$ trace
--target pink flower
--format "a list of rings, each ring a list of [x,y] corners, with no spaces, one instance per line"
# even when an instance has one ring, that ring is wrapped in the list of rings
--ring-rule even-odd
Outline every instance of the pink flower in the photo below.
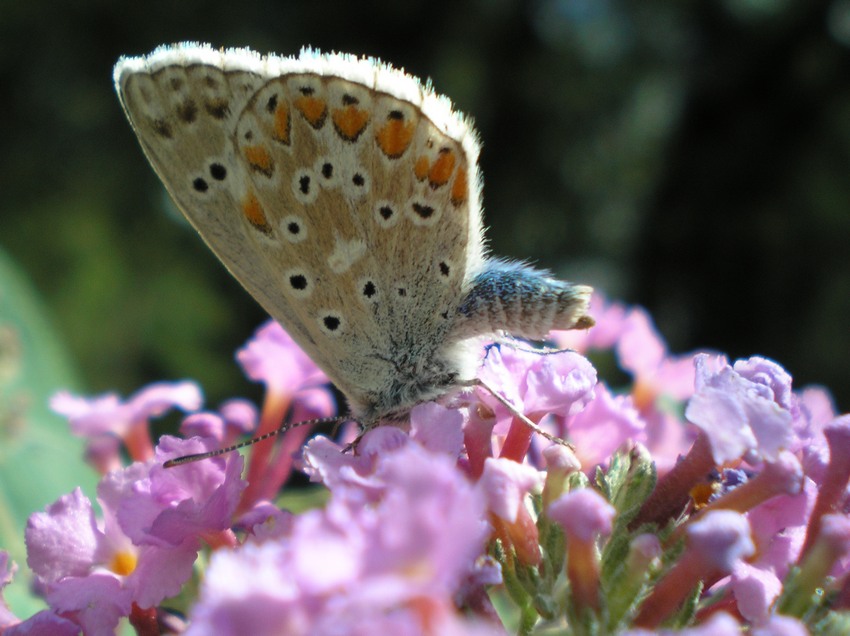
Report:
[[[757,567],[744,561],[736,563],[729,581],[734,594],[737,609],[745,619],[756,624],[761,623],[769,617],[770,608],[782,590],[782,582],[773,570],[768,568]]]
[[[825,389],[817,387],[811,387],[801,390],[797,396],[793,426],[796,436],[796,442],[792,449],[800,455],[806,474],[819,483],[823,480],[824,474],[830,458],[830,454],[824,433],[824,428],[834,420],[837,415],[831,396]]]
[[[585,352],[591,349],[614,349],[621,368],[632,376],[629,406],[637,410],[640,419],[642,434],[639,439],[653,454],[659,473],[664,474],[675,464],[677,456],[686,451],[694,437],[683,426],[676,414],[676,405],[694,393],[694,354],[671,355],[663,338],[658,332],[649,315],[643,308],[605,302],[599,293],[593,295],[590,312],[596,319],[596,325],[586,332],[561,332],[557,334],[558,344]]]
[[[9,560],[9,553],[0,550],[0,632],[5,636],[78,636],[81,626],[48,610],[44,610],[23,621],[17,618],[9,608],[3,596],[5,587],[12,582],[17,566]]]
[[[581,411],[592,398],[596,381],[596,371],[588,361],[577,353],[566,351],[549,353],[520,350],[512,347],[492,345],[488,350],[479,378],[487,387],[501,396],[518,412],[537,425],[545,416],[552,415],[562,419]],[[495,416],[496,424],[495,431],[504,437],[499,455],[521,463],[528,452],[533,440],[531,428],[517,417],[488,390],[478,388],[477,397]],[[490,449],[481,444],[487,429],[477,425],[474,418],[469,418],[473,426],[466,431],[467,444],[476,443],[468,449],[472,471],[477,472],[483,468],[483,459]],[[558,430],[553,434],[564,437],[563,430]]]
[[[770,498],[750,510],[747,514],[753,539],[758,548],[755,558],[737,564],[728,579],[723,579],[716,584],[715,589],[727,585],[734,596],[738,611],[752,624],[761,624],[769,617],[772,607],[782,588],[782,582],[791,566],[798,558],[805,535],[805,529],[816,497],[816,485],[806,478],[799,494],[781,494]],[[762,473],[739,489],[760,480]],[[722,496],[717,503],[724,501]]]
[[[81,626],[74,623],[48,610],[44,610],[37,613],[28,619],[10,626],[2,631],[4,636],[79,636]]]
[[[564,529],[567,540],[567,575],[573,590],[573,603],[577,606],[598,609],[601,603],[600,572],[601,567],[598,556],[596,542],[599,537],[606,537],[610,534],[616,511],[604,498],[591,488],[583,488],[566,493],[551,503],[547,511],[550,518]]]
[[[543,415],[551,413],[565,417],[580,412],[592,398],[597,379],[595,370],[585,357],[570,351],[545,353],[522,350],[506,346],[491,346],[488,351],[479,377],[501,393],[516,409],[534,419],[538,419]],[[508,411],[489,392],[478,389],[479,398],[497,413],[497,420],[509,417]]]
[[[687,527],[687,538],[685,550],[678,560],[659,582],[643,603],[633,624],[647,628],[655,628],[675,612],[687,595],[700,582],[728,574],[745,559],[751,557],[755,551],[748,522],[744,516],[732,511],[718,510],[709,513],[703,518]]]
[[[485,462],[483,473],[478,483],[485,494],[494,530],[494,535],[499,537],[505,550],[513,550],[520,563],[527,565],[537,565],[540,560],[539,533],[534,519],[525,504],[526,497],[529,493],[542,487],[544,480],[544,474],[530,466],[519,463],[510,459],[501,459],[488,458]]]
[[[258,416],[256,407],[250,401],[239,399],[232,399],[221,405],[218,413],[206,412],[195,413],[185,417],[180,426],[180,433],[187,438],[195,436],[213,438],[223,446],[233,444],[242,435],[253,432],[257,428]]]
[[[730,615],[724,612],[716,612],[703,623],[697,626],[676,631],[670,630],[642,629],[630,629],[623,632],[620,636],[672,636],[676,634],[683,636],[742,636],[742,625]]]
[[[569,538],[585,542],[593,541],[597,536],[606,536],[611,533],[612,523],[616,511],[604,498],[591,488],[582,488],[563,495],[551,504],[548,511],[549,516],[556,522],[563,527]]]
[[[451,457],[456,458],[463,452],[463,435],[464,415],[460,410],[447,408],[432,402],[418,405],[412,409],[410,416],[411,428],[411,438],[415,440],[425,448],[435,452],[444,452]]]
[[[810,632],[802,622],[795,618],[788,616],[773,615],[765,622],[754,628],[751,632],[753,636],[810,636]]]
[[[160,465],[165,458],[208,450],[200,442],[165,437],[157,451],[157,462],[137,463],[108,475],[98,486],[99,500],[104,516],[100,524],[95,518],[91,503],[78,489],[30,517],[26,532],[28,564],[45,588],[47,601],[54,610],[80,624],[89,634],[111,633],[120,618],[128,615],[133,604],[143,608],[154,607],[167,597],[176,595],[192,574],[192,568],[202,541],[234,543],[229,527],[243,484],[239,478],[243,462],[239,455],[186,465],[173,469],[165,469]]]
[[[80,624],[87,633],[105,634],[114,629],[121,617],[129,614],[132,601],[132,593],[122,586],[117,577],[126,576],[135,565],[138,553],[128,542],[119,540],[108,541],[106,532],[97,526],[91,504],[79,488],[47,507],[46,512],[33,514],[28,521],[26,532],[28,564],[45,588],[48,602],[53,609]],[[123,550],[110,549],[122,543]]]
[[[270,320],[258,329],[253,337],[237,353],[237,359],[250,379],[264,382],[272,392],[290,392],[295,388],[328,384],[328,378],[298,346],[277,322]]]
[[[132,468],[111,474],[100,484],[99,494],[109,507],[116,510],[118,520],[125,533],[138,545],[153,545],[163,547],[178,547],[188,540],[196,544],[200,537],[217,535],[229,529],[245,483],[240,478],[243,465],[242,457],[237,453],[165,469],[161,464],[168,459],[207,450],[199,441],[163,436],[157,449],[156,462],[149,466],[139,476]]]
[[[341,482],[332,492],[332,499],[324,510],[312,510],[293,518],[291,528],[282,536],[259,544],[250,542],[236,550],[221,550],[214,555],[207,572],[198,605],[193,609],[190,633],[243,634],[301,634],[334,633],[344,627],[344,633],[357,634],[396,628],[401,633],[422,633],[431,622],[460,621],[451,599],[482,555],[489,530],[484,519],[484,499],[445,454],[432,454],[416,444],[408,443],[373,457],[375,463],[368,497],[373,503],[365,507],[356,480]]]
[[[84,398],[60,391],[51,400],[51,407],[55,412],[68,417],[73,434],[91,439],[89,452],[93,454],[94,463],[101,468],[102,474],[121,466],[115,445],[104,445],[97,442],[104,437],[113,437],[123,441],[132,459],[139,461],[145,461],[153,456],[153,447],[149,432],[149,419],[161,416],[174,407],[188,412],[196,410],[202,405],[202,393],[195,383],[186,381],[175,383],[155,383],[139,391],[126,401],[121,401],[116,394],[105,394],[95,398]]]
[[[696,392],[687,405],[685,416],[707,434],[711,442],[714,460],[718,464],[738,459],[751,451],[768,460],[774,460],[781,449],[790,447],[795,438],[792,428],[792,416],[787,406],[791,379],[780,366],[761,358],[752,358],[746,361],[739,361],[731,368],[723,356],[712,357],[702,354],[696,357],[697,373]]]
[[[73,622],[49,610],[43,610],[23,621],[13,614],[3,597],[4,588],[11,583],[18,566],[10,561],[8,552],[0,549],[0,634],[8,636],[77,636],[80,632],[80,626]]]
[[[488,510],[505,521],[512,523],[516,521],[520,508],[523,504],[525,498],[529,493],[542,487],[544,479],[544,474],[530,466],[517,463],[511,460],[490,458],[486,460],[483,474],[479,482],[487,498]]]
[[[263,325],[236,355],[248,378],[266,385],[266,394],[256,435],[262,436],[280,429],[289,411],[296,417],[311,419],[330,417],[335,411],[335,406],[327,386],[328,378],[297,345],[278,323],[270,321]],[[272,500],[289,477],[296,454],[311,431],[309,426],[299,426],[282,433],[278,446],[271,439],[255,444],[251,450],[247,479],[248,485],[240,505],[240,512],[246,512],[263,500]],[[293,425],[305,420],[294,420]]]
[[[850,463],[850,416],[837,417],[828,392],[817,388],[795,393],[788,372],[761,356],[730,363],[721,355],[672,356],[644,310],[601,303],[594,297],[598,327],[576,336],[579,349],[612,348],[633,384],[620,392],[598,382],[595,368],[577,352],[534,352],[504,345],[490,347],[479,376],[524,415],[516,416],[489,392],[475,390],[444,403],[418,404],[402,427],[382,426],[366,431],[352,449],[321,436],[304,443],[311,427],[294,425],[326,417],[335,411],[325,376],[275,323],[267,323],[238,354],[247,374],[267,387],[261,411],[242,399],[225,402],[217,412],[197,412],[201,393],[193,383],[155,384],[123,401],[112,394],[89,400],[64,393],[54,397],[54,408],[68,416],[76,432],[89,436],[88,455],[106,475],[97,487],[101,516],[78,489],[31,516],[26,533],[28,561],[50,608],[21,623],[2,600],[14,569],[0,551],[0,630],[3,634],[111,634],[124,616],[142,632],[168,612],[159,606],[167,598],[187,592],[202,549],[209,554],[199,600],[192,606],[188,634],[485,634],[504,633],[490,599],[491,587],[504,581],[529,630],[538,619],[619,632],[634,624],[654,631],[667,620],[693,622],[683,633],[804,633],[803,619],[850,606],[850,521],[847,515]],[[282,510],[273,502],[295,466],[328,489],[324,508]],[[260,434],[283,430],[282,436],[249,447],[246,481],[240,454],[226,454],[164,468],[165,460],[220,448],[255,429]],[[193,439],[163,437],[155,450],[150,444],[149,421],[175,406],[190,411],[180,430]],[[570,439],[574,446],[545,446],[526,421]],[[124,468],[119,452],[122,442],[137,461]]]
[[[461,452],[463,417],[458,411],[446,408],[434,403],[415,406],[411,414],[411,431],[409,435],[400,429],[392,426],[375,427],[365,433],[357,446],[356,452],[343,453],[343,446],[322,436],[315,437],[306,444],[303,455],[303,470],[313,481],[323,483],[332,491],[352,485],[363,496],[371,500],[381,492],[385,486],[377,476],[378,460],[384,454],[413,443],[435,453],[443,453],[455,461]]]
[[[569,420],[569,437],[576,448],[576,454],[587,472],[608,461],[615,451],[624,447],[630,442],[645,441],[645,422],[633,405],[630,397],[612,394],[605,385],[600,384],[595,387],[595,397],[584,409]]]

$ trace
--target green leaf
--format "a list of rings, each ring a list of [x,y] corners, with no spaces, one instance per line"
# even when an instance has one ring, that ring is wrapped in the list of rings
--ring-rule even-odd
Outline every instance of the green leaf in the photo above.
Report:
[[[619,453],[615,456],[618,469],[616,473],[616,480],[610,484],[611,494],[610,502],[618,511],[614,533],[625,529],[637,515],[644,503],[654,489],[657,482],[657,476],[655,464],[651,457],[647,454],[633,449],[629,454]]]
[[[24,530],[28,516],[80,485],[90,495],[95,491],[96,475],[82,460],[83,442],[71,435],[66,422],[48,409],[49,397],[59,389],[76,386],[75,377],[66,354],[51,327],[36,293],[21,272],[17,270],[5,254],[0,250],[0,548],[8,551],[19,567],[14,583],[5,590],[6,599],[18,617],[25,618],[44,606],[28,592],[30,575],[26,565]]]
[[[665,622],[665,625],[675,629],[681,629],[688,626],[692,623],[695,616],[704,587],[704,582],[700,581],[686,598],[682,605],[672,618]]]
[[[284,489],[276,501],[277,505],[281,508],[295,514],[299,514],[306,511],[323,507],[330,500],[330,492],[326,487],[310,485],[306,487],[297,489],[293,488]]]

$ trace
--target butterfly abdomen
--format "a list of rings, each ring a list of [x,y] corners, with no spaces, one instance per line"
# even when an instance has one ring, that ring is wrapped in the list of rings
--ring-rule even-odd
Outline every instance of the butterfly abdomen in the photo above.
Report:
[[[561,281],[550,277],[549,273],[518,263],[495,261],[474,278],[472,288],[457,309],[456,323],[451,334],[456,337],[471,337],[501,331],[505,331],[517,336],[535,339],[544,338],[551,329],[587,328],[593,325],[593,320],[587,313],[592,288]]]

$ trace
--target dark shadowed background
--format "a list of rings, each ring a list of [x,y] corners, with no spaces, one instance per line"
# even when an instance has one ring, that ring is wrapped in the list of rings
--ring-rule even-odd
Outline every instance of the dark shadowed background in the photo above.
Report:
[[[177,214],[144,157],[114,95],[111,66],[121,54],[143,54],[164,43],[194,40],[294,55],[303,45],[377,56],[432,82],[475,120],[483,142],[484,204],[492,251],[533,261],[568,279],[593,284],[612,298],[646,306],[674,352],[709,347],[736,357],[760,354],[777,359],[793,374],[796,386],[818,382],[831,388],[842,411],[850,408],[848,325],[850,287],[850,0],[599,0],[348,2],[239,0],[120,3],[98,0],[57,3],[38,1],[0,4],[0,248],[31,278],[79,372],[81,391],[128,393],[152,380],[193,377],[203,384],[210,404],[252,390],[233,362],[233,353],[265,316]]]

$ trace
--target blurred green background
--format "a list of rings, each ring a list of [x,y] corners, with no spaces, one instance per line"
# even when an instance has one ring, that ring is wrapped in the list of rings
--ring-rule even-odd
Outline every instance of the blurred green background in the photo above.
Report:
[[[483,141],[484,203],[494,253],[532,260],[566,278],[596,285],[611,297],[647,306],[675,352],[706,346],[738,357],[758,353],[778,359],[794,376],[796,384],[821,383],[831,387],[842,410],[850,408],[848,325],[850,294],[850,0],[595,0],[350,2],[229,0],[119,3],[105,0],[8,2],[0,2],[0,247],[32,280],[79,373],[81,390],[130,392],[153,379],[197,378],[213,406],[228,396],[251,393],[233,361],[233,352],[265,317],[176,213],[142,153],[112,91],[111,68],[121,54],[144,54],[160,44],[190,39],[292,55],[303,45],[377,56],[426,78],[475,119]]]

